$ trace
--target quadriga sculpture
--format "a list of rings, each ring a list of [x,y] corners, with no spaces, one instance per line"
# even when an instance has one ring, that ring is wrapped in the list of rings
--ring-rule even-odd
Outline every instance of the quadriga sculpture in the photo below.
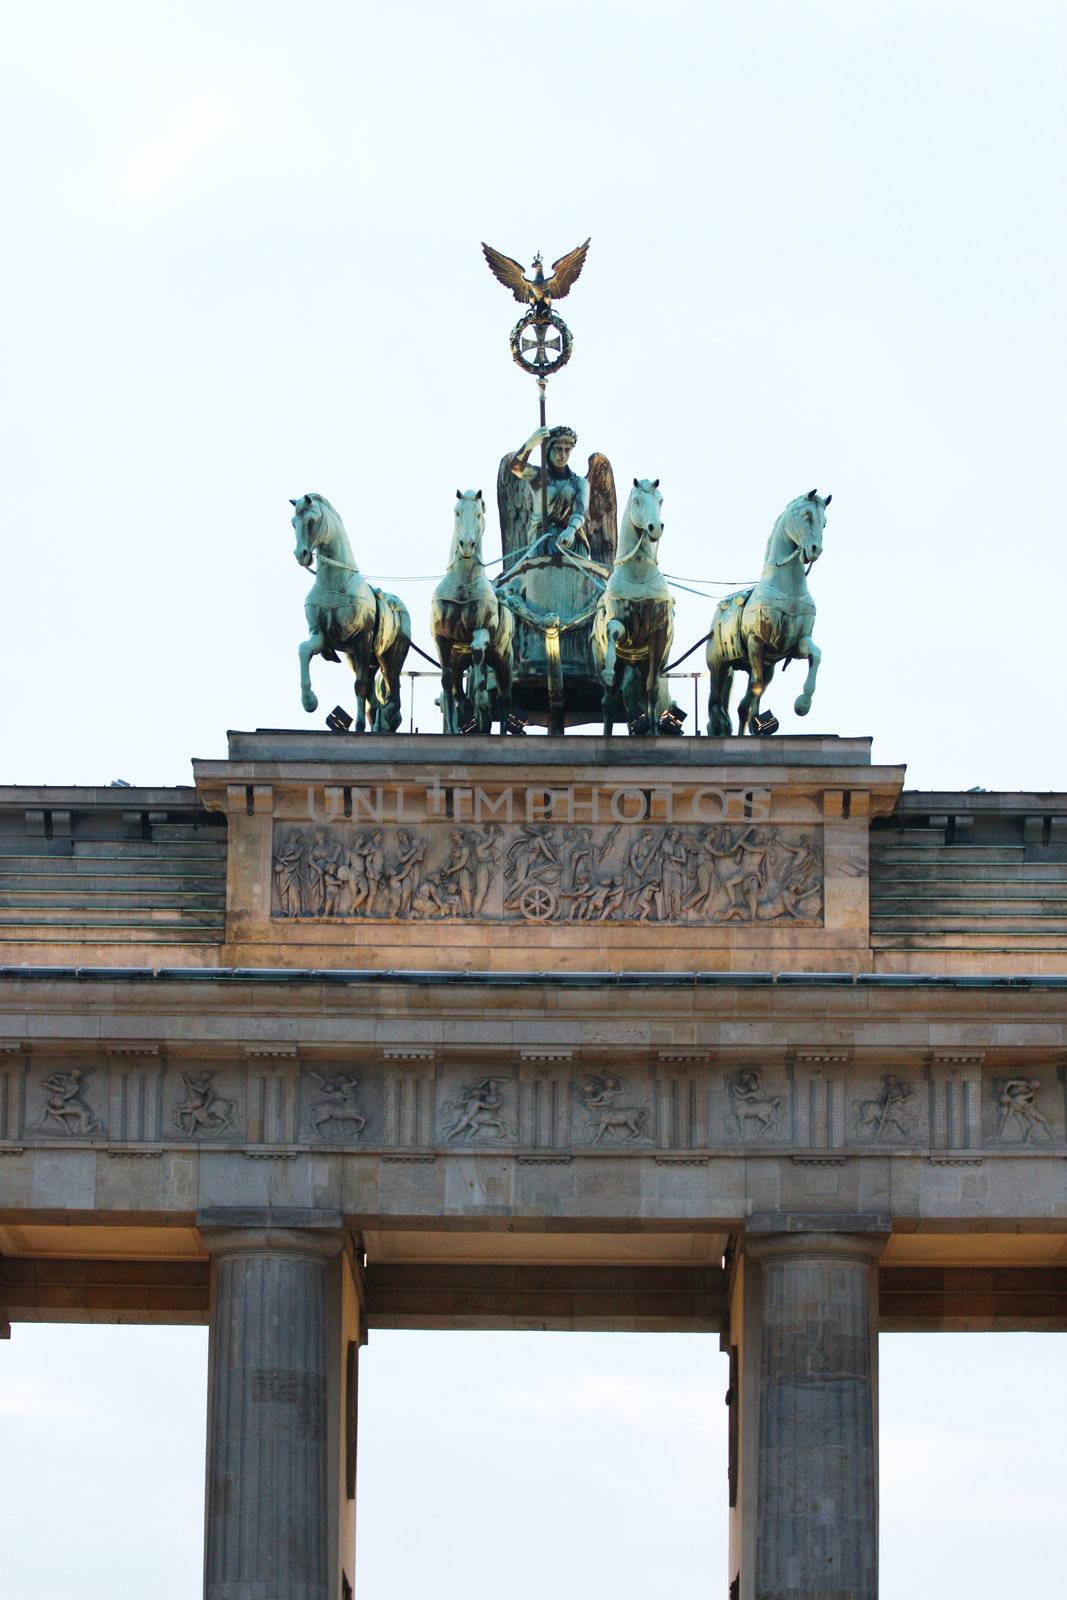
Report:
[[[661,677],[672,645],[674,602],[658,564],[658,544],[663,531],[659,480],[635,479],[620,525],[618,551],[607,586],[597,605],[593,621],[592,642],[595,667],[603,685],[604,735],[611,735],[623,678],[631,667],[643,682],[642,709],[647,718],[649,734],[658,732],[662,688]]]
[[[793,709],[801,716],[809,712],[821,656],[811,637],[817,609],[807,586],[807,569],[821,555],[825,514],[833,496],[820,497],[815,489],[789,503],[775,524],[767,545],[761,578],[754,587],[726,596],[716,607],[706,658],[711,681],[707,735],[724,737],[732,732],[728,703],[735,669],[748,672],[748,688],[738,708],[739,733],[754,732],[761,699],[777,663],[801,657],[809,662],[809,671]]]
[[[445,733],[460,733],[469,714],[479,733],[491,733],[494,711],[504,734],[511,704],[513,617],[485,574],[482,551],[486,509],[481,491],[457,491],[448,570],[434,592],[431,604],[431,629],[442,670],[442,710]],[[490,668],[495,680],[495,695],[490,680]]]
[[[300,565],[310,569],[316,559],[315,582],[304,603],[310,637],[299,646],[301,693],[304,710],[314,712],[319,704],[310,682],[310,660],[316,655],[337,663],[339,649],[348,656],[355,678],[356,702],[355,733],[365,732],[368,708],[372,710],[372,732],[395,733],[401,722],[400,679],[410,643],[410,619],[405,605],[396,597],[372,586],[358,569],[340,516],[325,497],[310,493],[290,502],[294,508],[292,522],[296,534],[295,557]]]

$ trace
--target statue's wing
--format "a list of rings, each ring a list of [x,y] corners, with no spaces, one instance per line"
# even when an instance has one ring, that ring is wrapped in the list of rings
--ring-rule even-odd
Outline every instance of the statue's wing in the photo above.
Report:
[[[590,495],[588,531],[591,559],[610,568],[614,564],[617,545],[617,501],[614,477],[610,462],[603,454],[595,453],[589,457],[587,473]]]
[[[511,290],[516,300],[525,303],[529,297],[529,285],[521,264],[482,242],[482,250],[490,269],[499,282]]]
[[[584,243],[553,263],[552,275],[546,286],[546,293],[553,299],[561,299],[567,294],[579,276],[585,261],[590,242],[588,238]]]
[[[510,470],[515,453],[507,453],[500,461],[497,480],[497,496],[501,535],[501,548],[506,568],[510,561],[524,550],[533,507],[533,492],[528,481],[518,477]]]

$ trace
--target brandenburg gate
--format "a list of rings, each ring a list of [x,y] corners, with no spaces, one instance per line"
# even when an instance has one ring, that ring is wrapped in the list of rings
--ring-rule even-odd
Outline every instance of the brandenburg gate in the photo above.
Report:
[[[874,764],[862,738],[455,738],[262,731],[230,734],[227,759],[194,762],[195,788],[0,789],[0,1313],[8,1330],[21,1321],[204,1323],[210,1328],[205,1584],[208,1600],[337,1600],[354,1592],[358,1370],[375,1328],[703,1330],[729,1353],[729,1572],[708,1579],[739,1600],[872,1600],[877,1591],[877,1336],[880,1330],[1066,1328],[1067,795],[905,792],[903,766]]]

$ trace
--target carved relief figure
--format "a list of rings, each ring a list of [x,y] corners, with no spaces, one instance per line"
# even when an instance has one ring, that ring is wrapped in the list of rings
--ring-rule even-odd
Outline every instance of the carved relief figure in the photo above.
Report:
[[[282,916],[299,916],[302,911],[301,879],[303,862],[303,851],[299,838],[292,834],[274,857],[274,872],[278,887]]]
[[[357,1136],[362,1133],[366,1125],[366,1118],[355,1106],[355,1095],[359,1082],[358,1076],[350,1074],[321,1074],[313,1071],[312,1075],[319,1084],[322,1098],[312,1109],[311,1120],[316,1131],[320,1132],[329,1124],[350,1124]]]
[[[731,1099],[731,1109],[736,1130],[740,1137],[747,1139],[749,1124],[754,1124],[757,1138],[778,1132],[782,1103],[782,1097],[761,1094],[761,1073],[752,1069],[744,1069],[724,1080]]]
[[[66,1072],[56,1071],[43,1081],[47,1095],[46,1103],[39,1125],[44,1130],[53,1122],[68,1134],[92,1134],[101,1130],[103,1125],[90,1110],[85,1099],[87,1087],[82,1069],[75,1067]]]
[[[910,1137],[915,1130],[915,1117],[909,1105],[914,1095],[914,1088],[904,1080],[893,1075],[883,1075],[881,1091],[877,1098],[859,1102],[857,1108],[858,1132],[865,1137],[876,1140],[895,1135],[904,1138]]]
[[[334,867],[335,858],[327,844],[327,837],[324,829],[318,829],[315,833],[304,863],[305,883],[305,898],[308,911],[313,915],[326,914],[327,899],[326,878],[327,871]]]
[[[711,828],[612,826],[563,828],[549,824],[478,827],[379,828],[358,835],[341,823],[307,830],[304,839],[293,829],[280,836],[274,859],[276,916],[431,919],[488,917],[537,923],[640,922],[672,924],[817,922],[822,913],[822,859],[820,834],[798,828],[724,824]]]
[[[622,1079],[615,1074],[601,1073],[584,1078],[580,1092],[584,1105],[591,1114],[589,1129],[593,1142],[597,1143],[610,1133],[618,1142],[630,1142],[643,1136],[649,1109],[616,1104],[622,1089]]]
[[[445,1138],[450,1141],[461,1137],[469,1140],[481,1133],[489,1133],[498,1138],[514,1137],[514,1127],[502,1115],[503,1099],[499,1086],[508,1080],[496,1077],[488,1077],[480,1082],[462,1087],[460,1100],[446,1103],[459,1113],[450,1128],[445,1131]]]
[[[175,1107],[175,1123],[186,1136],[195,1136],[201,1133],[219,1132],[233,1128],[235,1106],[233,1101],[218,1095],[213,1086],[214,1073],[207,1071],[200,1073],[181,1073],[187,1099]]]
[[[451,834],[452,850],[444,869],[444,877],[454,879],[452,887],[458,895],[462,911],[469,915],[473,909],[474,888],[473,880],[472,847],[461,830],[453,830]]]
[[[497,864],[497,838],[501,829],[495,825],[480,833],[475,832],[469,835],[473,860],[472,913],[477,916],[482,912]]]
[[[414,894],[418,884],[419,870],[425,861],[426,853],[426,842],[401,829],[397,836],[399,856],[389,876],[389,912],[391,916],[402,917],[410,913]]]
[[[1028,1143],[1035,1129],[1042,1131],[1050,1141],[1056,1137],[1049,1121],[1036,1105],[1036,1096],[1041,1086],[1039,1079],[1018,1076],[1007,1081],[995,1080],[994,1092],[1000,1108],[996,1133],[997,1140],[1003,1139],[1009,1131],[1018,1130],[1021,1134],[1021,1142]]]

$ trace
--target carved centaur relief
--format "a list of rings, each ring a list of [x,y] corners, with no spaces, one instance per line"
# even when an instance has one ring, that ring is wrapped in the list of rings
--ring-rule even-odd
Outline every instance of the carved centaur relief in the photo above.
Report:
[[[506,922],[572,924],[637,923],[751,925],[821,923],[823,911],[822,837],[819,828],[727,823],[712,827],[558,826],[550,824],[360,828],[336,822],[328,825],[280,824],[276,831],[273,864],[273,916],[281,918],[344,920],[501,920]]]

